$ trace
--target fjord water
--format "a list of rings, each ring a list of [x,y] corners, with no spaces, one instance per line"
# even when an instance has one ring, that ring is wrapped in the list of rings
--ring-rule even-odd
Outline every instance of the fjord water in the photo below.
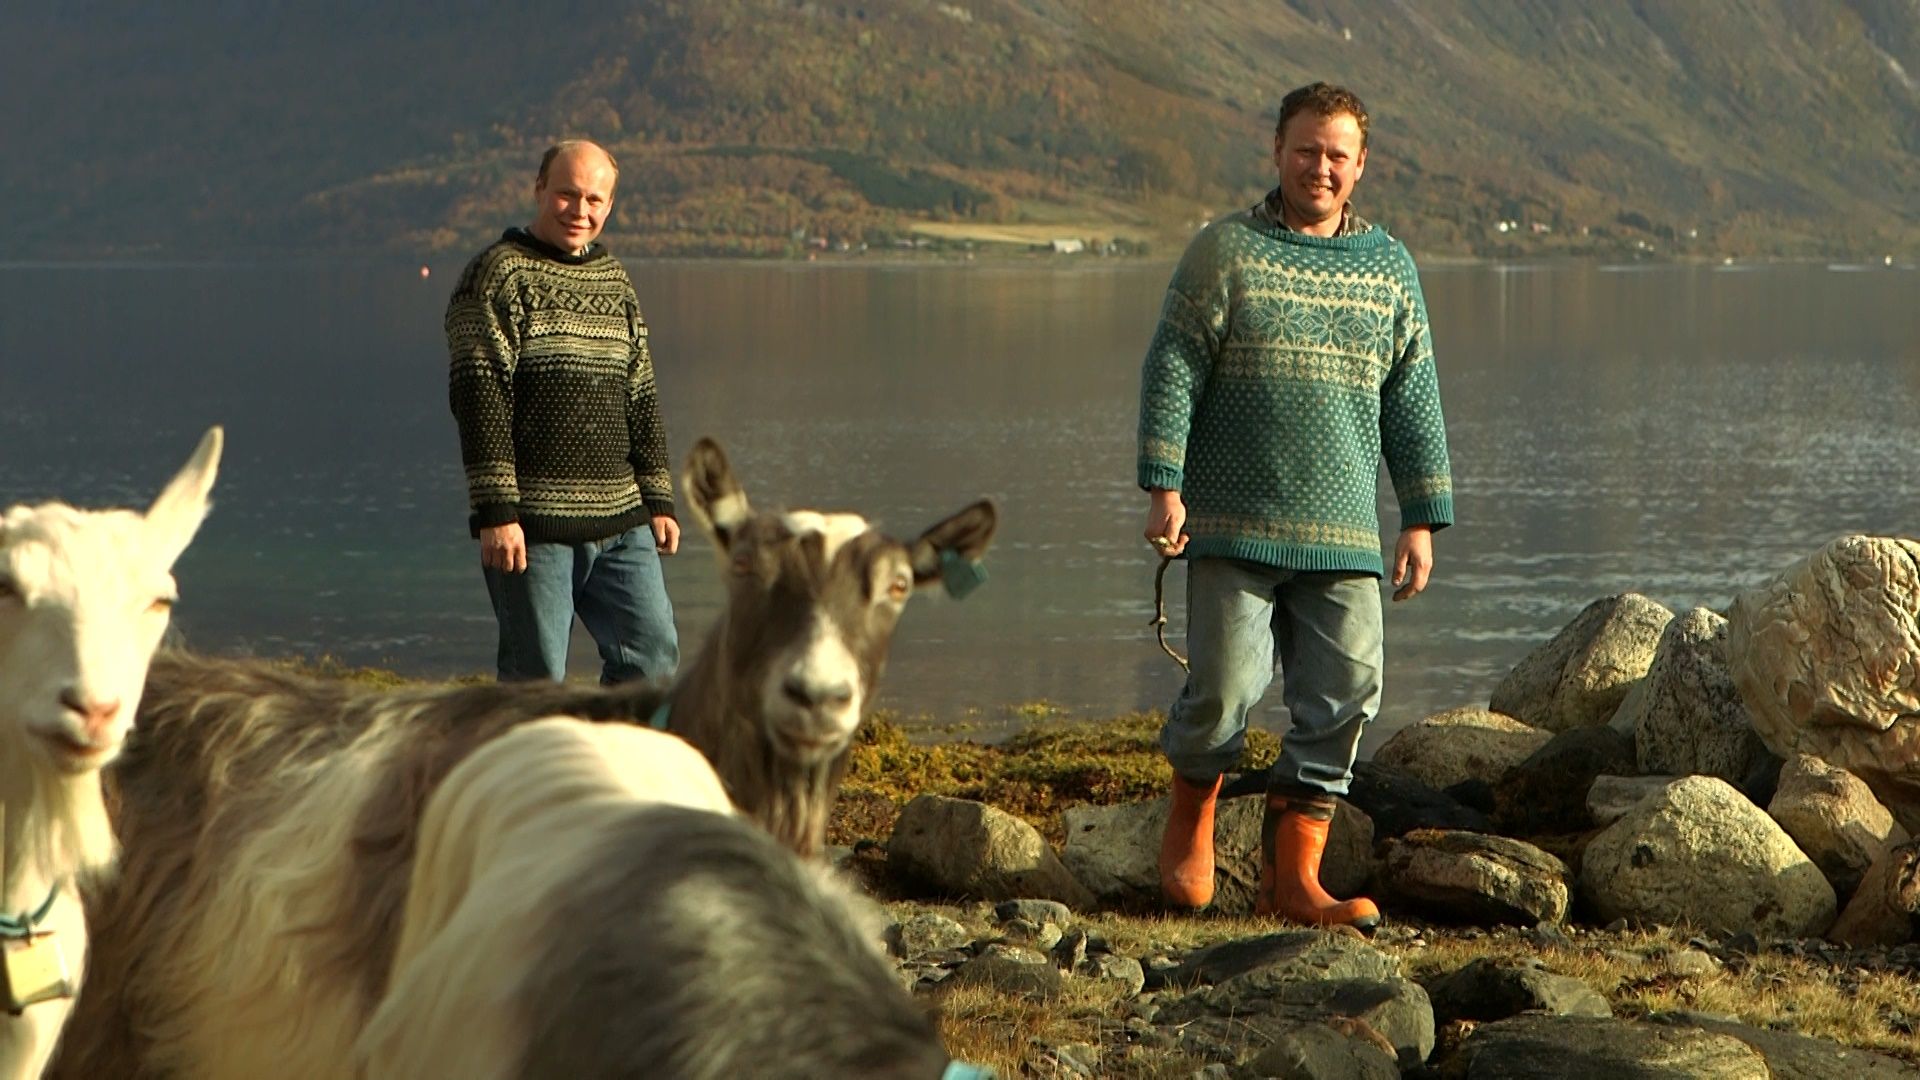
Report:
[[[1424,597],[1389,606],[1386,703],[1367,748],[1401,725],[1447,707],[1484,703],[1503,672],[1593,599],[1634,589],[1676,608],[1716,607],[1843,532],[1920,533],[1920,275],[1909,266],[1579,266],[1429,265],[1424,271],[1454,462],[1458,525],[1437,535],[1437,574]],[[986,266],[657,263],[631,267],[650,323],[675,466],[699,434],[720,439],[757,504],[856,508],[907,536],[981,494],[998,499],[1004,515],[986,586],[961,603],[922,593],[903,619],[879,703],[918,725],[974,720],[990,732],[1020,722],[1006,707],[1045,699],[1081,716],[1165,706],[1180,676],[1152,639],[1154,557],[1141,540],[1144,499],[1132,480],[1138,371],[1170,267],[1090,261]],[[459,264],[441,264],[424,280],[412,265],[0,266],[0,505],[58,496],[91,507],[147,501],[214,422],[229,432],[212,518],[179,566],[178,624],[193,647],[225,653],[324,655],[426,675],[490,672],[494,633],[465,516],[456,434],[447,406],[441,316]],[[712,549],[690,524],[688,548],[666,565],[685,649],[698,647],[722,600]],[[1167,577],[1173,642],[1180,644],[1181,569]],[[575,672],[595,670],[590,644],[576,639]]]

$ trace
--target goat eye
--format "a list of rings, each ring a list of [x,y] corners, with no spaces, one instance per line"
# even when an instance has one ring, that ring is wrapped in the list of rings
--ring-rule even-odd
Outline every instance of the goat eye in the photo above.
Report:
[[[155,598],[150,605],[148,609],[150,613],[160,614],[169,613],[177,601],[177,597],[163,595]]]
[[[912,590],[912,582],[905,574],[894,576],[887,587],[887,596],[894,601],[904,601],[910,594]]]
[[[733,574],[741,576],[751,576],[754,572],[754,563],[750,556],[744,554],[735,557],[731,562],[730,569]]]

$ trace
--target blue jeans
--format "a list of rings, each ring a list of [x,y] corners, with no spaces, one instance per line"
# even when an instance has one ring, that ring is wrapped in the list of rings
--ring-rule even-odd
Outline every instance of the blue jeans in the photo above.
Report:
[[[1383,634],[1379,578],[1365,573],[1292,571],[1234,559],[1200,558],[1189,560],[1187,594],[1191,672],[1162,729],[1160,743],[1174,769],[1189,780],[1207,782],[1236,763],[1244,746],[1247,715],[1272,682],[1277,654],[1283,676],[1283,699],[1292,720],[1268,779],[1269,789],[1345,795],[1364,725],[1377,714],[1382,692]]]
[[[536,543],[527,545],[527,570],[518,574],[482,568],[499,627],[497,662],[500,681],[564,679],[573,620],[576,614],[592,636],[603,661],[601,684],[670,676],[678,664],[678,646],[673,614],[651,528],[644,524],[610,539],[583,543]]]

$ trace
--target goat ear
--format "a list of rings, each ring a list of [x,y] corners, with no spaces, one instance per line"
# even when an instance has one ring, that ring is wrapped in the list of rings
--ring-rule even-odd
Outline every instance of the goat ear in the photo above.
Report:
[[[998,524],[997,509],[993,501],[982,499],[927,529],[909,548],[916,584],[926,584],[942,578],[947,554],[968,563],[977,562],[987,550]]]
[[[216,425],[206,432],[190,460],[159,495],[146,514],[148,533],[163,566],[171,567],[192,539],[205,517],[208,507],[208,496],[215,478],[223,444],[223,429]]]
[[[745,493],[738,481],[726,456],[717,443],[704,436],[691,449],[682,478],[682,485],[695,516],[723,551],[728,547],[735,531],[748,519],[752,512]]]

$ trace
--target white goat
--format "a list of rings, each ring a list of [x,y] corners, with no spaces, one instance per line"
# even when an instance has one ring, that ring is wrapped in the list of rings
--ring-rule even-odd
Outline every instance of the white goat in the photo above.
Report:
[[[858,902],[818,865],[806,865],[733,814],[718,779],[699,754],[676,737],[643,729],[558,718],[523,725],[483,746],[450,772],[427,805],[391,985],[360,1039],[356,1056],[365,1080],[405,1080],[441,1076],[478,1080],[595,1080],[642,1075],[668,1080],[847,1077],[936,1080],[948,1063],[932,1018],[903,991],[856,912]]]
[[[118,755],[138,707],[148,664],[167,626],[177,592],[170,570],[203,521],[223,439],[218,427],[205,434],[195,454],[144,515],[128,510],[85,512],[60,503],[12,507],[0,516],[0,811],[5,823],[0,845],[0,938],[4,936],[7,1016],[0,1017],[0,1079],[39,1077],[52,1053],[85,967],[88,933],[75,878],[109,865],[116,851],[98,770]]]
[[[853,735],[880,675],[892,633],[909,593],[983,554],[997,520],[990,502],[972,504],[907,542],[887,537],[851,514],[753,513],[720,448],[703,439],[689,460],[686,484],[690,505],[711,527],[727,563],[729,610],[674,686],[523,683],[374,691],[302,676],[271,665],[162,651],[153,663],[137,728],[111,778],[119,803],[114,826],[129,855],[88,899],[98,980],[79,1000],[55,1075],[80,1080],[164,1077],[235,1080],[288,1071],[303,1077],[346,1075],[352,1045],[390,986],[426,804],[460,762],[518,726],[557,716],[642,726],[660,721],[708,757],[734,805],[782,844],[806,856],[818,852]]]

